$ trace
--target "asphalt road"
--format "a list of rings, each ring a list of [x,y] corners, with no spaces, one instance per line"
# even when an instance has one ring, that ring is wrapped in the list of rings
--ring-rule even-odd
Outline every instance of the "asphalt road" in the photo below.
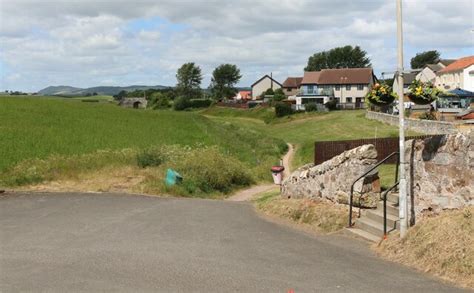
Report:
[[[7,194],[0,197],[1,254],[0,259],[0,292],[37,291],[68,292],[81,291],[174,292],[287,292],[291,289],[295,292],[454,292],[458,290],[405,267],[379,259],[368,250],[366,243],[342,236],[312,236],[261,219],[249,203],[188,199],[156,198],[126,195],[96,194]]]

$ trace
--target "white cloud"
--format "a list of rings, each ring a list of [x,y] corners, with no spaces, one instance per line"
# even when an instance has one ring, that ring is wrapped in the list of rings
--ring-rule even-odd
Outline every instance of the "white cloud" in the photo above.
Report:
[[[273,0],[259,1],[241,0],[235,1],[143,0],[133,1],[53,0],[47,1],[15,0],[0,0],[0,62],[9,71],[2,72],[1,87],[36,90],[51,84],[69,84],[77,86],[91,86],[109,81],[123,85],[138,81],[150,84],[175,84],[175,70],[184,62],[193,61],[201,65],[208,79],[214,66],[227,62],[237,64],[243,73],[242,85],[248,85],[262,74],[272,71],[277,78],[282,79],[288,75],[301,75],[308,57],[315,52],[346,44],[359,45],[368,52],[377,71],[391,71],[395,65],[395,3],[390,0],[371,0],[353,1],[331,0]],[[404,24],[407,65],[411,55],[421,50],[438,49],[446,57],[457,57],[472,50],[474,34],[469,33],[473,26],[473,0],[434,1],[422,0],[404,1]],[[136,21],[153,22],[156,17],[168,21],[168,25],[137,26],[130,32],[130,23]],[[6,78],[17,73],[18,79]]]

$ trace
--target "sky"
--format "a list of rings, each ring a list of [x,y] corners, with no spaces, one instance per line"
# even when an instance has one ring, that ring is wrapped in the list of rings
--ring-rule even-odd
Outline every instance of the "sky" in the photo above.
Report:
[[[204,76],[202,87],[208,87],[214,67],[224,63],[237,64],[243,76],[238,86],[249,86],[263,75],[272,72],[274,77],[282,83],[288,76],[302,76],[309,56],[317,52],[345,45],[358,45],[367,52],[376,73],[395,71],[397,62],[396,49],[396,0],[232,0],[151,0],[60,0],[0,0],[0,90],[17,90],[34,92],[51,85],[68,85],[77,87],[143,85],[176,85],[176,71],[183,63],[194,62],[200,66]],[[474,54],[474,0],[403,0],[404,51],[405,67],[409,69],[409,60],[418,52],[437,49],[443,58],[457,58]]]

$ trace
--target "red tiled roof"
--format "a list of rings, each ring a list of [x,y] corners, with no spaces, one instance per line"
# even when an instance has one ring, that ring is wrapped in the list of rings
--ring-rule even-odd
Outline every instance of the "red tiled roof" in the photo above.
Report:
[[[251,93],[251,91],[240,91],[239,93],[242,99],[250,99]]]
[[[469,57],[464,57],[457,60],[444,68],[437,73],[441,73],[440,74],[449,72],[461,70],[469,66],[474,64],[474,56],[467,56]]]
[[[303,77],[288,77],[283,83],[283,87],[286,88],[298,88],[300,85],[303,79]]]
[[[317,84],[318,82],[321,71],[311,71],[307,72],[304,72],[304,76],[302,80],[301,84]]]

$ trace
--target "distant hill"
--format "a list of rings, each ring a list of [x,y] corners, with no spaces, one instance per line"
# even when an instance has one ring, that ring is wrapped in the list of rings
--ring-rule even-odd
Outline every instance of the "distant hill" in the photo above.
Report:
[[[79,88],[68,86],[50,86],[38,91],[38,95],[51,95],[74,96],[83,96],[87,94],[93,94],[94,92],[100,95],[114,95],[118,94],[121,90],[130,91],[138,90],[155,89],[161,89],[170,88],[167,86],[158,85],[154,86],[133,85],[129,86],[122,87],[118,86],[101,86],[86,88]]]

